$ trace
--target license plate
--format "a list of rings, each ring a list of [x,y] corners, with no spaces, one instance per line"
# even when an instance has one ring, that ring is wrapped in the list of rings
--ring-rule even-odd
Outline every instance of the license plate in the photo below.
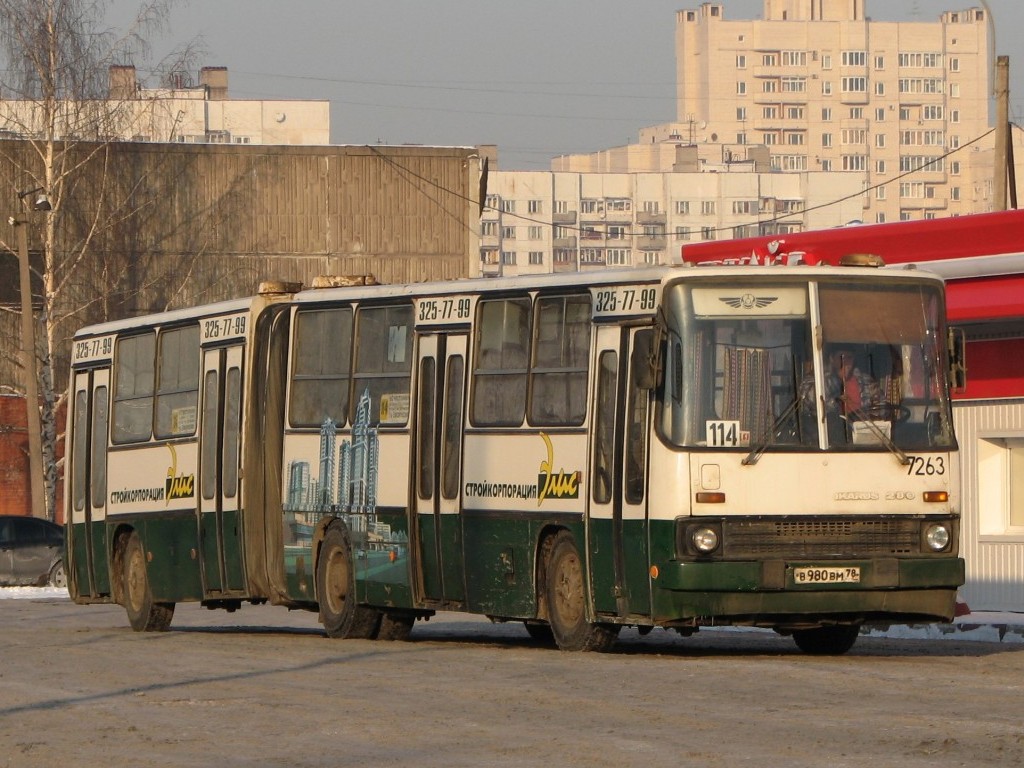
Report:
[[[801,585],[846,583],[860,583],[860,567],[809,566],[794,568],[794,580],[796,584]]]

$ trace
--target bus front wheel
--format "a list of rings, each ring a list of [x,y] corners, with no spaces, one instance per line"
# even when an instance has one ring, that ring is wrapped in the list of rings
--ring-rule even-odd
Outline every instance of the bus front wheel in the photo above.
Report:
[[[556,534],[549,552],[545,570],[545,588],[549,625],[556,644],[563,651],[608,651],[614,645],[618,632],[618,626],[590,622],[587,617],[584,568],[572,535],[564,530]]]
[[[327,635],[332,638],[372,639],[377,637],[381,622],[381,613],[356,603],[355,582],[351,542],[347,528],[337,522],[328,528],[322,543],[317,568],[317,592],[320,620]]]
[[[175,603],[154,602],[148,579],[145,552],[137,532],[132,531],[127,540],[124,553],[124,602],[130,625],[134,631],[166,631],[170,625],[174,611]]]

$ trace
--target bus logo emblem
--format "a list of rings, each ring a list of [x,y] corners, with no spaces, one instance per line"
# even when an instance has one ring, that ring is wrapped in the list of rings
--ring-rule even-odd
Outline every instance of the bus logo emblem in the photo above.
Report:
[[[578,499],[581,476],[580,470],[567,474],[562,468],[555,472],[554,467],[554,455],[553,446],[549,437],[545,432],[539,433],[545,443],[548,458],[540,463],[538,478],[538,507],[546,498],[561,499]]]

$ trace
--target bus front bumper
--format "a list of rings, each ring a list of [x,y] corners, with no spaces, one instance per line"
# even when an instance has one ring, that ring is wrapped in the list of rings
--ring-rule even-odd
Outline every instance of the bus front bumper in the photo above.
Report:
[[[696,562],[670,561],[661,565],[652,576],[653,605],[656,623],[753,623],[774,624],[773,618],[804,616],[812,620],[857,620],[869,622],[951,621],[954,615],[958,587],[964,583],[964,559],[957,557],[934,558],[886,558],[834,561],[785,561],[781,560]]]

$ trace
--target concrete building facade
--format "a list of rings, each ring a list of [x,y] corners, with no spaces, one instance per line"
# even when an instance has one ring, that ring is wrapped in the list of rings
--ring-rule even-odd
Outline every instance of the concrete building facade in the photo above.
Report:
[[[489,174],[487,195],[480,225],[481,274],[491,277],[680,263],[680,248],[684,243],[839,226],[857,218],[861,210],[861,183],[858,175],[835,173],[761,173],[752,165],[699,171],[695,170],[663,173],[549,172],[498,171]]]
[[[866,0],[764,0],[763,20],[726,20],[724,3],[704,3],[697,8],[676,12],[677,121],[642,130],[639,143],[677,142],[709,146],[720,155],[741,154],[750,145],[767,145],[774,170],[804,172],[852,172],[861,176],[865,190],[863,220],[876,223],[941,217],[990,210],[991,188],[978,173],[979,150],[991,150],[989,107],[992,67],[986,11],[979,8],[942,12],[936,22],[875,22],[866,15]]]

